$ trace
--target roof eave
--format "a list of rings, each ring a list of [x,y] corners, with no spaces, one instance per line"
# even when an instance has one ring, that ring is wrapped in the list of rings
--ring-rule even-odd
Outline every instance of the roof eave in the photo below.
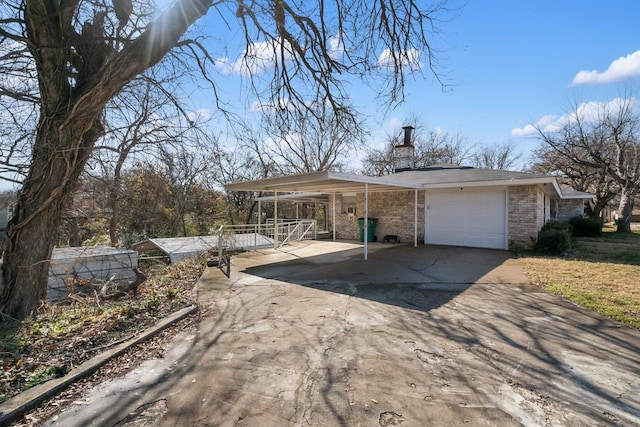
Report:
[[[551,183],[559,194],[561,194],[555,178],[551,177],[536,177],[534,178],[503,179],[484,181],[464,181],[428,184],[424,184],[423,188],[426,189],[452,188],[465,187],[486,187],[507,186],[528,185],[547,184]]]
[[[397,191],[401,189],[421,189],[423,185],[414,183],[400,182],[379,177],[373,177],[337,172],[324,171],[312,173],[286,176],[225,184],[225,190],[230,191],[251,191],[274,192],[293,192],[310,191],[324,193],[347,191],[363,191],[365,183],[370,185],[369,191]]]

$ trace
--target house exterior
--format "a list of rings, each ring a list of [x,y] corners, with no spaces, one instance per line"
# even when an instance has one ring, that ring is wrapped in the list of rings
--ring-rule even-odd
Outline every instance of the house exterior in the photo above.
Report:
[[[563,221],[583,214],[584,200],[593,197],[589,194],[572,191],[562,191],[554,177],[545,175],[474,168],[454,165],[437,165],[418,170],[405,170],[386,177],[391,180],[421,184],[423,191],[417,191],[417,241],[429,244],[434,244],[502,249],[512,249],[531,246],[536,240],[538,231],[549,221]],[[368,197],[368,218],[377,218],[376,235],[380,240],[386,235],[395,235],[405,242],[411,242],[414,238],[415,190],[401,191],[373,192]],[[338,238],[359,239],[359,229],[355,220],[364,213],[364,192],[357,193],[335,194],[335,229]]]
[[[403,242],[501,249],[506,250],[533,246],[542,227],[549,221],[563,221],[583,214],[585,200],[591,199],[594,195],[561,188],[554,176],[521,172],[475,168],[457,165],[441,164],[419,169],[414,168],[411,128],[405,128],[405,142],[395,148],[395,173],[382,177],[375,177],[327,171],[233,183],[225,186],[228,191],[258,191],[273,194],[277,206],[278,195],[307,192],[329,195],[328,228],[336,239],[360,239],[358,218],[377,219],[375,235],[379,241],[388,235],[396,236]]]

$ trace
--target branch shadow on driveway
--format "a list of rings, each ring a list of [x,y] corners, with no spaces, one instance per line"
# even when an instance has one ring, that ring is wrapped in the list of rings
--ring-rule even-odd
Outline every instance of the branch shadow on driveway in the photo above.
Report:
[[[418,322],[411,316],[399,315],[397,310],[383,314],[408,336],[433,337],[430,350],[414,349],[416,356],[431,365],[447,359],[447,346],[463,350],[477,357],[460,368],[472,377],[475,370],[492,369],[503,381],[499,390],[502,394],[513,393],[512,402],[502,405],[505,411],[515,404],[525,413],[513,418],[525,424],[537,425],[541,419],[548,423],[555,419],[562,424],[599,422],[605,425],[640,424],[640,368],[637,358],[640,353],[640,333],[531,285],[509,252],[478,249],[429,246],[417,247],[398,246],[370,253],[368,262],[363,260],[361,250],[353,249],[339,254],[324,254],[247,268],[245,272],[252,275],[328,292],[338,293],[391,306],[417,314]]]
[[[508,252],[445,247],[371,246],[368,262],[362,259],[362,247],[353,244],[315,243],[287,249],[248,253],[234,258],[230,280],[213,268],[206,272],[197,296],[207,311],[193,335],[177,337],[163,360],[148,363],[127,378],[109,385],[93,401],[105,400],[99,406],[71,411],[55,425],[135,425],[156,406],[155,425],[281,425],[321,427],[363,425],[481,425],[494,426],[629,425],[640,424],[640,375],[637,359],[640,349],[640,334],[528,284],[516,260]]]

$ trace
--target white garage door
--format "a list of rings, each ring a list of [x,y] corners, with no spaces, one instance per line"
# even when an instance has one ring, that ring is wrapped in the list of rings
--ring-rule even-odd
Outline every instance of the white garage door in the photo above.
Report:
[[[506,190],[457,190],[457,191],[427,194],[426,237],[426,243],[432,244],[503,249],[507,249],[506,228]]]

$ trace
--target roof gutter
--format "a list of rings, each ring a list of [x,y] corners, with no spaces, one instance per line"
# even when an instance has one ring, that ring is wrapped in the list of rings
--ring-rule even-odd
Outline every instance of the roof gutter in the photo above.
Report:
[[[479,187],[502,186],[529,185],[546,184],[551,183],[559,196],[562,194],[554,177],[536,177],[534,178],[508,179],[501,180],[481,181],[473,181],[451,182],[444,183],[424,184],[422,188],[427,189],[451,188],[464,187]]]

